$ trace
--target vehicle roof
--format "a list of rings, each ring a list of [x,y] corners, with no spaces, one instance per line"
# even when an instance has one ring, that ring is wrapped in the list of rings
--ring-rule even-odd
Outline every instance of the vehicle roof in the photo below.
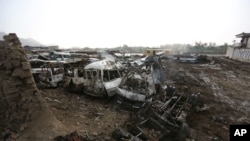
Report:
[[[105,60],[100,60],[102,61],[97,61],[89,64],[85,66],[84,70],[85,69],[91,69],[106,70],[104,69],[108,70],[117,69],[117,67],[116,63],[111,61]]]
[[[60,55],[72,55],[68,52],[61,52],[53,51],[53,53]]]

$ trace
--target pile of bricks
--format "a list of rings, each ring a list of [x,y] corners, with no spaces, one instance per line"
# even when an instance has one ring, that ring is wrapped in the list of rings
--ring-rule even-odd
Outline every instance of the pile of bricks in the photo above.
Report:
[[[44,100],[42,99],[40,94],[37,88],[31,73],[30,70],[30,65],[28,59],[22,46],[16,34],[12,33],[11,34],[4,36],[4,41],[0,41],[0,108],[0,131],[2,132],[7,129],[16,132],[20,132],[20,130],[24,130],[22,125],[25,123],[30,121],[33,110],[39,110],[43,109],[46,105]]]

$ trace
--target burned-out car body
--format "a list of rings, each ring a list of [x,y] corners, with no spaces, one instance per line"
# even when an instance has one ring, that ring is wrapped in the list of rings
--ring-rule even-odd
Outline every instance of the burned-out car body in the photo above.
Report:
[[[57,87],[62,85],[63,83],[64,72],[63,71],[63,62],[54,61],[50,60],[32,59],[30,59],[31,71],[32,74],[35,81],[39,87],[46,88]]]
[[[150,75],[144,74],[139,74],[135,72],[131,71],[133,72],[128,72],[123,78],[120,85],[118,86],[117,91],[118,94],[123,97],[134,101],[146,101],[150,96],[151,95],[155,93],[154,88],[154,84]]]
[[[115,62],[110,61],[106,60],[100,60],[102,61],[97,61],[89,64],[84,67],[83,74],[84,81],[83,86],[83,92],[86,94],[99,97],[108,96],[112,96],[116,94],[116,90],[121,81],[121,75]]]
[[[144,106],[139,110],[134,118],[136,119],[127,125],[128,133],[142,140],[152,140],[163,141],[170,140],[181,141],[187,139],[189,135],[189,127],[186,121],[189,112],[192,107],[193,103],[189,101],[193,99],[193,98],[187,95],[182,93],[174,92],[174,94],[170,96],[164,101],[155,99],[149,104]]]
[[[158,92],[159,87],[161,87],[160,84],[161,83],[165,80],[165,76],[162,69],[160,63],[154,58],[152,56],[150,61],[144,61],[140,63],[141,65],[131,67],[129,71],[124,75],[121,84],[117,87],[117,92],[120,98],[116,101],[119,103],[123,105],[127,105],[127,106],[131,105],[130,108],[140,108],[145,105],[145,103],[152,101],[151,97]],[[132,103],[134,104],[129,104]]]
[[[78,65],[78,67],[77,67],[70,65],[65,65],[65,66],[64,87],[69,89],[71,91],[81,91],[85,94],[98,97],[108,96],[112,96],[116,93],[116,89],[119,84],[120,84],[121,80],[121,75],[117,67],[117,64],[114,62],[106,60],[99,60],[101,61],[97,61],[82,65]]]
[[[85,67],[80,67],[68,69],[66,69],[65,79],[64,77],[65,82],[64,86],[70,88],[70,90],[74,91],[78,91],[80,90],[84,93],[88,95],[90,95],[98,97],[109,96],[109,97],[115,95],[117,86],[120,84],[121,80],[121,75],[115,63],[111,61],[106,60],[102,60],[100,61],[96,61],[86,65]]]
[[[118,96],[117,97],[116,102],[124,107],[131,109],[138,109],[142,107],[147,103],[150,103],[152,100],[151,96],[154,94],[155,94],[155,86],[151,75],[149,73],[148,75],[145,73],[141,74],[134,71],[130,71],[124,75],[120,84],[117,88],[117,92]]]
[[[81,91],[83,87],[84,82],[83,73],[84,72],[82,68],[69,68],[71,69],[67,69],[64,77],[64,87],[69,89],[71,91],[75,91],[73,92],[80,91]]]
[[[64,85],[63,84],[63,79],[64,75],[63,68],[57,67],[53,68],[55,67],[51,64],[49,65],[45,65],[41,68],[36,70],[37,69],[33,69],[32,72],[34,71],[35,72],[39,72],[38,77],[38,85],[42,87],[43,88],[54,88],[60,86]]]

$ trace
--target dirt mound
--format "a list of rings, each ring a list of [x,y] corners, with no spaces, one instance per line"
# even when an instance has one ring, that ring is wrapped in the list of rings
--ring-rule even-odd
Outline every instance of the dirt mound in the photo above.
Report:
[[[0,126],[1,136],[10,137],[14,134],[17,140],[34,140],[38,141],[51,139],[60,134],[66,133],[65,127],[61,122],[57,120],[49,109],[47,103],[43,98],[37,88],[31,73],[30,70],[30,65],[27,58],[24,50],[21,45],[21,44],[15,33],[11,33],[11,34],[4,36],[4,41],[0,41],[0,104],[1,108],[0,121]]]

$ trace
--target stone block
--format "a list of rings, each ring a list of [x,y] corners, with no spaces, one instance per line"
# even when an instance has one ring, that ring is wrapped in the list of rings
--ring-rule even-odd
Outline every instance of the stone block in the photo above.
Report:
[[[26,79],[32,79],[33,76],[32,75],[30,71],[28,70],[24,70],[26,71],[23,71],[22,75],[18,76],[21,78]]]
[[[0,40],[0,48],[2,48],[6,45],[4,44],[5,42]]]
[[[21,80],[12,78],[13,79],[7,80],[10,82],[7,82],[11,84],[9,85],[18,86],[23,84],[23,82]]]
[[[8,87],[4,89],[3,88],[3,93],[6,95],[14,95],[18,92],[20,91],[16,88],[14,87]]]
[[[21,65],[21,64],[20,60],[12,60],[10,61],[13,67],[20,67]]]
[[[21,45],[21,42],[19,40],[15,40],[14,43],[16,45]]]
[[[18,95],[6,95],[6,100],[9,104],[14,105],[20,100],[20,96]]]
[[[2,89],[4,94],[7,95],[5,94],[10,94],[14,93],[19,92],[18,85],[19,87],[22,83],[22,82],[18,80],[15,81],[11,80],[6,80],[2,82]]]
[[[21,45],[17,45],[17,51],[23,55],[26,56],[26,52],[24,50]]]
[[[7,70],[9,70],[13,68],[12,64],[10,62],[6,61],[5,61],[3,65],[3,67]]]
[[[16,77],[21,76],[25,73],[24,72],[22,68],[17,68],[13,71],[12,76],[12,77]]]
[[[26,79],[26,84],[32,85],[31,84],[35,83],[33,79]]]
[[[8,35],[6,35],[3,37],[5,41],[12,42],[17,41],[15,40],[19,40],[15,33],[11,33]]]
[[[22,62],[22,66],[23,70],[30,70],[30,63],[28,62]]]
[[[22,96],[23,95],[26,97],[32,96],[37,90],[34,88],[29,88],[31,89],[27,89],[22,92]]]
[[[21,59],[22,58],[20,53],[16,52],[12,52],[9,54],[9,58],[12,59]]]
[[[11,50],[9,46],[7,44],[4,49],[4,53],[5,55],[9,55],[11,52]]]

